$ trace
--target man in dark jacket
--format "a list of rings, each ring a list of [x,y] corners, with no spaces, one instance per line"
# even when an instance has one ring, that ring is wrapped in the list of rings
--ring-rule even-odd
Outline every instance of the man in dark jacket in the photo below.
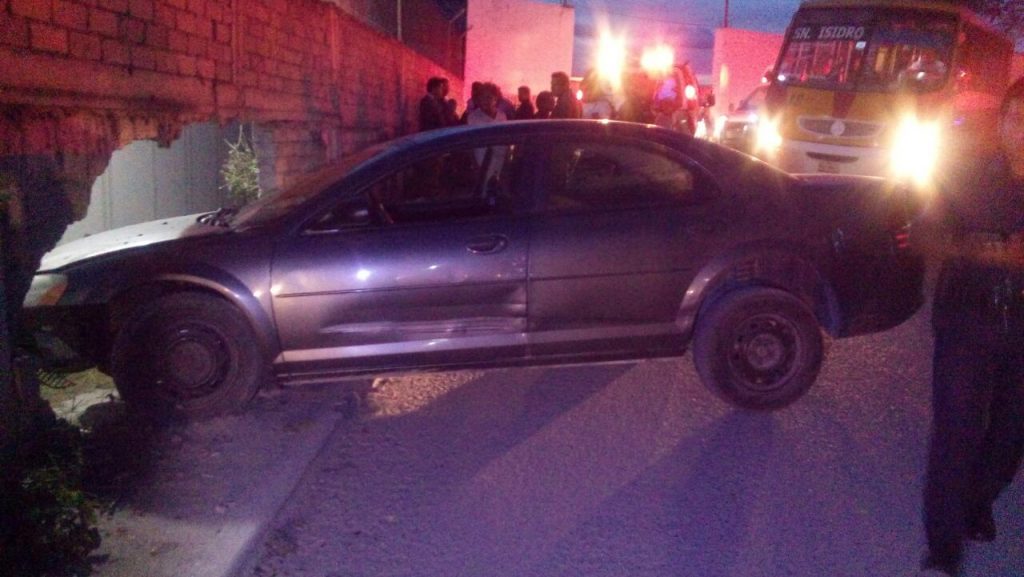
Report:
[[[563,72],[556,72],[551,75],[551,92],[556,99],[555,107],[551,114],[550,118],[575,119],[582,118],[582,107],[576,96],[572,93],[569,76]]]
[[[426,87],[427,93],[419,102],[419,130],[423,131],[442,128],[451,124],[448,119],[451,114],[448,110],[445,98],[449,90],[449,83],[447,79],[442,77],[432,77],[427,82]]]
[[[531,100],[531,92],[528,86],[523,85],[518,88],[517,96],[519,103],[518,107],[515,109],[514,118],[516,120],[524,120],[533,119],[535,115],[535,111],[534,106]]]
[[[941,206],[944,242],[938,243],[943,259],[933,306],[934,355],[933,366],[933,418],[924,501],[924,522],[929,550],[922,563],[922,575],[956,575],[959,570],[965,540],[990,541],[997,535],[991,507],[1002,490],[1012,481],[1024,452],[1024,239],[1024,77],[1009,88],[1000,110],[1000,152],[987,163],[982,163],[957,186],[948,187]]]

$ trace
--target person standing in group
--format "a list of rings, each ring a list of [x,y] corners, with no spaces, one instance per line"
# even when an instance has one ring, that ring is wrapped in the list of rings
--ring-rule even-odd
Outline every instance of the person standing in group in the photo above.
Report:
[[[529,87],[524,85],[518,88],[517,96],[519,104],[515,111],[514,118],[516,120],[524,120],[534,118],[535,114],[534,106],[531,100],[531,92]]]
[[[1024,452],[1024,237],[1024,77],[1011,85],[1000,107],[998,154],[987,162],[961,162],[965,173],[944,189],[938,212],[941,236],[933,249],[943,258],[933,303],[934,347],[932,397],[933,416],[924,497],[924,521],[928,551],[922,562],[920,575],[957,576],[966,540],[991,541],[997,536],[992,507],[999,494],[1013,479]]]
[[[500,96],[500,92],[497,86],[491,83],[483,83],[475,96],[477,106],[467,114],[467,124],[471,125],[488,124],[507,120],[506,114],[498,108],[498,101]]]
[[[554,95],[549,91],[542,91],[538,93],[536,100],[536,105],[537,109],[534,118],[537,119],[547,119],[551,118],[552,113],[555,107],[556,103]]]
[[[509,99],[505,97],[501,90],[500,86],[492,83],[496,92],[498,97],[497,106],[500,111],[504,113],[507,119],[514,119],[516,111],[516,107]]]
[[[581,118],[582,114],[581,106],[575,95],[572,93],[569,76],[566,73],[558,71],[551,75],[551,92],[556,99],[556,103],[550,117],[552,118],[573,119]]]
[[[450,125],[446,99],[449,89],[449,83],[447,79],[442,77],[431,77],[426,84],[426,93],[420,101],[419,106],[419,130],[424,131],[442,128]]]
[[[625,100],[615,116],[620,120],[639,123],[654,123],[655,117],[652,106],[653,83],[645,72],[639,71],[626,76],[624,83]]]
[[[479,93],[484,84],[483,82],[475,81],[471,85],[470,97],[466,102],[466,107],[462,115],[459,119],[459,124],[467,124],[469,114],[473,111],[478,108]]]

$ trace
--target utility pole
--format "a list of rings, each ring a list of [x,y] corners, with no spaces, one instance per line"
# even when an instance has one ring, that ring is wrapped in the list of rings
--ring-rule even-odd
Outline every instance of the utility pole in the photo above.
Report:
[[[729,28],[729,0],[725,0],[724,13],[723,28]]]

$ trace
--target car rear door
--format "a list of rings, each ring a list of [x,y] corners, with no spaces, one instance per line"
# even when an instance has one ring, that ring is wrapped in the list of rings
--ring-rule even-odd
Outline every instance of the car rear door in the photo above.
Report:
[[[422,156],[403,164],[359,193],[340,200],[278,249],[273,272],[274,308],[288,373],[301,374],[341,370],[450,365],[522,356],[525,350],[528,227],[517,180],[522,146],[515,142],[492,143],[488,146],[465,146]]]
[[[569,138],[548,142],[532,226],[529,270],[530,354],[547,355],[624,352],[682,347],[683,341],[675,316],[698,267],[720,243],[727,224],[717,213],[713,199],[717,196],[710,178],[694,163],[674,150],[645,141],[602,138],[574,140]]]

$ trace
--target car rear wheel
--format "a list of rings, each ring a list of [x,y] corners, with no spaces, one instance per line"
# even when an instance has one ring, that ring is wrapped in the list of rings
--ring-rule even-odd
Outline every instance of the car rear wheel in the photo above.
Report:
[[[817,377],[823,357],[823,341],[820,328],[813,314],[803,302],[785,291],[758,287],[736,290],[716,300],[698,321],[693,351],[696,368],[705,386],[732,404],[748,409],[769,410],[785,407],[805,394]]]
[[[139,307],[119,332],[115,340],[111,360],[111,372],[119,391],[130,407],[147,413],[168,416],[198,417],[224,413],[242,408],[257,392],[267,373],[265,363],[248,322],[236,308],[216,297],[198,293],[179,293],[162,297],[153,302]]]

